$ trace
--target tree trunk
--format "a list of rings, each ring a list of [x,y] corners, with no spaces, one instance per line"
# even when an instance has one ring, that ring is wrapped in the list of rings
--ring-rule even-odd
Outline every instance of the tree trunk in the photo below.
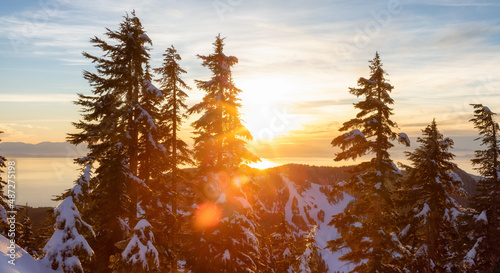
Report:
[[[172,189],[173,193],[172,204],[172,211],[174,218],[172,229],[173,236],[172,237],[172,244],[174,249],[174,253],[173,258],[171,262],[171,272],[177,273],[177,266],[178,262],[177,255],[177,233],[178,229],[177,200],[177,183],[178,185],[177,176],[177,121],[177,111],[176,88],[176,83],[174,79],[173,90],[173,106],[174,104],[172,119],[173,117],[172,136]]]

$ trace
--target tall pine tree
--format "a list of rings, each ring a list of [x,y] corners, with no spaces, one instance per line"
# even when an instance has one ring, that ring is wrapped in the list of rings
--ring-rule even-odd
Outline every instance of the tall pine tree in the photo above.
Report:
[[[117,31],[108,29],[105,34],[114,44],[97,37],[90,39],[94,46],[104,51],[101,58],[84,52],[85,57],[96,63],[96,74],[85,70],[84,77],[93,88],[92,95],[79,95],[78,105],[82,106],[83,119],[73,125],[81,132],[69,135],[68,140],[74,144],[86,143],[89,150],[88,155],[76,160],[83,167],[90,165],[97,165],[89,187],[91,203],[86,214],[91,217],[90,221],[97,233],[97,238],[93,245],[97,255],[92,268],[93,272],[108,272],[108,258],[122,251],[116,244],[125,240],[129,230],[145,215],[138,213],[139,203],[148,210],[154,203],[149,186],[159,179],[168,163],[168,154],[166,148],[160,143],[163,132],[158,129],[162,121],[159,108],[164,98],[162,93],[151,84],[149,61],[150,57],[148,44],[153,44],[133,11],[131,15],[126,14]]]
[[[353,272],[400,272],[395,266],[394,256],[400,253],[398,237],[394,235],[396,231],[396,211],[394,207],[394,191],[399,185],[402,175],[389,157],[389,149],[394,146],[391,141],[397,140],[409,146],[409,141],[405,134],[398,134],[393,130],[398,127],[391,119],[393,112],[391,106],[394,102],[389,93],[395,88],[384,78],[387,74],[383,68],[380,56],[376,53],[374,59],[370,61],[370,75],[369,79],[361,77],[358,81],[358,88],[350,88],[350,93],[358,97],[365,97],[362,101],[355,103],[354,107],[360,110],[356,117],[344,123],[339,131],[349,131],[337,137],[331,142],[334,147],[339,147],[342,151],[336,154],[335,161],[354,159],[370,154],[375,156],[369,161],[360,163],[352,169],[352,176],[342,188],[355,197],[342,213],[335,215],[329,224],[335,226],[340,234],[340,238],[329,241],[327,247],[333,251],[344,249],[344,253],[340,259],[344,261],[348,261],[356,265]]]
[[[476,196],[472,197],[470,204],[475,212],[473,216],[474,221],[471,223],[473,244],[467,253],[464,259],[464,266],[471,272],[493,272],[495,265],[500,263],[500,179],[500,163],[498,158],[500,154],[500,147],[498,139],[499,133],[499,125],[494,120],[495,114],[487,107],[480,104],[473,104],[474,110],[474,118],[470,120],[478,130],[480,136],[475,140],[481,140],[481,145],[486,149],[475,151],[475,157],[472,162],[481,176],[476,189]]]
[[[215,201],[214,205],[221,208],[222,216],[216,228],[201,228],[197,235],[193,253],[194,257],[188,261],[189,267],[195,272],[256,272],[259,257],[258,240],[255,234],[256,226],[253,210],[241,188],[241,182],[246,179],[244,167],[247,162],[254,162],[259,159],[245,148],[246,141],[253,139],[250,132],[243,126],[239,110],[240,106],[238,94],[242,91],[234,86],[231,69],[239,60],[233,56],[226,56],[223,51],[224,46],[223,39],[218,35],[214,43],[214,52],[207,56],[197,55],[203,61],[202,65],[210,69],[213,75],[209,81],[197,80],[197,87],[206,92],[201,102],[189,109],[188,114],[199,113],[203,115],[192,124],[195,129],[195,138],[194,153],[199,169],[198,174],[201,188]],[[209,193],[214,190],[216,194]]]
[[[453,140],[444,137],[438,130],[435,120],[423,130],[423,137],[419,137],[417,141],[422,144],[413,152],[405,152],[412,166],[406,166],[406,178],[403,184],[402,193],[403,201],[400,207],[405,210],[404,221],[404,226],[400,235],[401,240],[408,251],[403,258],[404,266],[411,272],[451,272],[454,255],[453,243],[457,238],[459,234],[457,218],[461,213],[462,209],[455,201],[451,195],[455,194],[464,195],[462,182],[454,171],[458,166],[450,161],[455,156],[448,151],[453,147]]]
[[[209,68],[212,72],[212,77],[209,81],[196,80],[197,87],[206,92],[201,102],[190,108],[188,114],[199,113],[203,113],[202,117],[192,124],[195,129],[195,145],[194,149],[195,155],[199,168],[204,172],[218,172],[222,170],[232,172],[234,168],[238,168],[243,164],[260,160],[245,148],[246,141],[252,141],[252,136],[242,123],[238,94],[242,91],[233,84],[231,68],[239,61],[235,56],[227,56],[223,53],[224,43],[224,38],[221,38],[219,33],[214,44],[214,53],[207,56],[197,55],[202,61],[203,66]]]
[[[162,67],[155,69],[155,72],[161,75],[160,82],[161,86],[160,88],[165,97],[166,101],[161,110],[162,113],[165,117],[165,125],[170,134],[166,134],[165,145],[168,148],[170,156],[170,165],[168,169],[167,180],[167,184],[171,193],[171,214],[171,226],[166,227],[170,236],[165,236],[169,241],[171,251],[171,272],[177,272],[178,264],[178,258],[181,246],[179,238],[179,233],[183,224],[179,212],[179,200],[182,196],[178,189],[180,185],[186,186],[188,173],[180,167],[194,164],[191,158],[191,152],[186,143],[177,135],[180,131],[183,120],[187,118],[185,112],[187,108],[185,101],[188,95],[183,91],[190,89],[180,76],[187,72],[179,66],[179,61],[182,59],[173,45],[165,51]]]

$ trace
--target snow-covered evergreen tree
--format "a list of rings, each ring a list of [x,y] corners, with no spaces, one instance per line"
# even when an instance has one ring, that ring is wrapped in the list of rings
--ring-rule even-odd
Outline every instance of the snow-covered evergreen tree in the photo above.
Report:
[[[404,217],[404,227],[400,234],[401,241],[408,251],[404,260],[405,267],[411,272],[451,272],[454,255],[453,242],[457,239],[459,232],[456,218],[462,213],[462,209],[455,201],[451,195],[455,194],[464,195],[461,179],[455,174],[456,164],[449,161],[455,156],[448,151],[453,147],[453,140],[446,138],[439,132],[435,119],[423,131],[423,137],[419,137],[417,141],[421,145],[412,152],[405,152],[412,166],[406,166],[407,175],[403,184],[402,205],[406,213]]]
[[[335,226],[341,235],[340,238],[329,241],[327,247],[333,251],[345,250],[341,260],[348,261],[356,265],[353,272],[399,272],[395,267],[394,256],[400,253],[399,243],[396,234],[396,210],[394,206],[394,196],[393,192],[400,182],[402,175],[389,157],[389,149],[394,146],[391,141],[397,140],[409,146],[409,141],[406,134],[393,132],[398,127],[391,119],[393,112],[391,106],[394,102],[389,93],[395,88],[384,78],[387,74],[384,70],[378,53],[376,53],[374,59],[370,61],[370,75],[369,79],[361,77],[358,81],[358,88],[350,88],[350,93],[358,97],[365,97],[362,101],[355,103],[354,107],[360,110],[356,117],[344,123],[339,131],[349,131],[337,137],[331,142],[334,147],[339,147],[342,151],[336,154],[335,161],[354,159],[370,154],[374,154],[374,158],[369,161],[360,163],[352,169],[352,176],[341,188],[356,197],[342,213],[335,215],[329,224]]]
[[[294,272],[309,273],[329,273],[329,268],[324,261],[317,245],[315,237],[316,235],[316,226],[313,226],[307,235],[304,239],[305,247],[301,254],[298,258],[298,266]]]
[[[160,265],[159,258],[159,254],[154,244],[155,240],[151,225],[146,219],[140,219],[132,231],[133,235],[128,241],[126,246],[121,255],[121,262],[124,266],[119,266],[118,269],[112,272],[124,272],[122,268],[126,268],[125,272],[157,272]]]
[[[273,272],[287,272],[294,269],[298,266],[298,259],[297,261],[298,253],[298,244],[299,240],[298,229],[289,224],[285,217],[285,215],[281,212],[281,220],[274,228],[275,231],[271,234],[271,267],[273,270]]]
[[[165,97],[165,103],[160,111],[165,115],[165,125],[170,133],[166,135],[164,142],[169,151],[170,157],[170,163],[169,172],[167,175],[167,184],[171,192],[171,211],[167,217],[171,215],[173,218],[170,223],[168,232],[171,236],[164,236],[169,239],[171,246],[171,272],[177,272],[178,257],[181,243],[178,239],[182,224],[181,218],[178,213],[179,208],[178,204],[182,199],[183,196],[178,189],[179,184],[185,186],[187,182],[187,173],[179,167],[194,164],[191,158],[191,152],[187,144],[178,136],[183,120],[187,118],[185,112],[187,108],[185,101],[188,95],[183,91],[190,89],[180,76],[187,72],[179,66],[179,61],[182,59],[173,45],[163,54],[164,58],[162,67],[155,69],[155,72],[161,75],[160,82],[160,88]]]
[[[150,184],[159,184],[163,172],[168,165],[168,152],[161,142],[163,132],[159,128],[162,121],[159,108],[164,98],[163,94],[152,84],[149,63],[150,56],[148,44],[153,44],[133,11],[131,15],[126,14],[117,31],[107,29],[105,35],[115,44],[96,37],[90,39],[94,46],[104,51],[101,58],[84,52],[85,57],[96,63],[96,74],[85,70],[84,77],[93,88],[92,95],[79,95],[79,99],[76,103],[83,107],[83,119],[73,125],[81,132],[69,135],[69,141],[74,144],[86,143],[90,152],[76,161],[83,166],[93,165],[97,166],[91,179],[90,196],[92,200],[85,214],[89,216],[97,234],[97,239],[94,247],[96,258],[92,267],[94,271],[108,271],[109,257],[120,251],[114,244],[126,240],[127,231],[124,224],[133,225],[138,221],[137,212],[138,203],[148,200],[142,204],[147,209],[157,203],[151,195]]]
[[[209,81],[196,80],[197,86],[206,92],[201,102],[189,109],[188,114],[202,113],[201,117],[192,124],[195,129],[195,139],[194,151],[199,170],[198,174],[200,185],[209,199],[213,198],[217,206],[221,207],[224,215],[215,229],[204,229],[199,233],[200,241],[193,250],[193,254],[198,256],[194,259],[190,259],[188,266],[196,272],[256,272],[259,257],[258,240],[255,234],[256,226],[253,210],[242,190],[242,184],[246,178],[244,167],[246,163],[255,161],[259,159],[245,148],[246,141],[253,139],[250,132],[243,126],[239,110],[240,106],[238,94],[242,91],[234,86],[231,69],[239,60],[233,56],[226,56],[223,51],[224,43],[219,34],[214,43],[214,53],[207,56],[197,55],[203,61],[202,65],[209,68],[213,74]],[[216,191],[212,193],[209,188]]]
[[[45,246],[43,250],[45,254],[42,261],[55,270],[62,270],[66,273],[71,272],[84,272],[80,260],[89,258],[94,254],[92,249],[82,234],[90,234],[94,235],[91,227],[82,220],[79,212],[73,202],[73,196],[67,196],[54,210],[56,220],[54,233]]]
[[[284,214],[281,214],[281,221],[273,227],[274,232],[270,236],[270,249],[271,255],[269,267],[270,268],[269,272],[288,272],[292,273],[301,272],[327,273],[329,269],[321,255],[320,249],[317,245],[315,237],[316,230],[316,226],[312,226],[308,233],[301,234],[299,229],[287,221]]]
[[[478,130],[480,136],[475,140],[481,140],[481,145],[486,149],[475,151],[475,158],[471,160],[482,177],[478,182],[476,190],[476,195],[470,199],[470,204],[474,211],[473,220],[470,224],[472,231],[472,243],[471,247],[467,252],[464,258],[464,267],[471,272],[493,272],[495,265],[500,262],[500,179],[499,175],[500,165],[498,158],[500,154],[500,147],[498,139],[499,133],[499,126],[494,119],[495,114],[487,107],[480,104],[473,104],[474,110],[474,118],[470,120]]]
[[[257,232],[258,224],[250,204],[240,193],[237,188],[238,193],[221,193],[218,199],[214,202],[208,201],[198,205],[194,218],[196,228],[189,240],[191,245],[189,254],[186,256],[187,268],[193,272],[258,272],[260,257],[260,242]],[[208,222],[210,225],[203,225]]]

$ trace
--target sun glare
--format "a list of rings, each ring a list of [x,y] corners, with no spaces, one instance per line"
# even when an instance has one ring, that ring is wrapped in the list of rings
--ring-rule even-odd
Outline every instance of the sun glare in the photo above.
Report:
[[[277,166],[276,164],[268,160],[261,158],[261,160],[262,161],[249,164],[250,167],[263,170],[266,169],[271,168]]]
[[[285,78],[263,78],[257,79],[242,80],[236,84],[244,91],[241,94],[243,119],[247,128],[251,133],[255,140],[262,140],[271,141],[276,137],[284,134],[290,130],[291,121],[286,105],[291,99],[290,92],[296,88],[290,81]]]

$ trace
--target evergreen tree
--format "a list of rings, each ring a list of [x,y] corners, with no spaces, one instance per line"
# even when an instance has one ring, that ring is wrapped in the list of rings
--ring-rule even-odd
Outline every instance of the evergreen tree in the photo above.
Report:
[[[113,44],[96,37],[90,39],[94,46],[104,51],[101,58],[84,52],[85,57],[96,63],[96,74],[85,70],[84,77],[93,88],[91,96],[79,94],[79,100],[75,103],[83,107],[83,119],[73,125],[81,132],[69,135],[68,140],[74,144],[86,143],[89,150],[87,156],[75,160],[83,167],[96,164],[98,166],[95,170],[89,186],[91,202],[84,214],[91,217],[90,221],[96,230],[97,236],[94,247],[96,255],[91,271],[96,272],[108,272],[108,258],[120,251],[116,244],[127,240],[127,225],[133,226],[138,220],[138,204],[142,204],[146,210],[158,202],[152,198],[150,184],[158,183],[168,162],[167,149],[160,143],[163,132],[159,128],[162,121],[159,108],[164,98],[162,93],[151,84],[148,47],[152,43],[143,28],[140,20],[133,11],[131,16],[126,14],[117,31],[107,29],[105,35],[116,44]]]
[[[52,200],[55,201],[64,201],[66,198],[71,197],[76,208],[79,212],[82,219],[91,219],[90,214],[92,206],[92,185],[96,185],[92,181],[92,170],[91,161],[86,157],[84,157],[75,159],[75,163],[82,165],[87,164],[86,166],[82,166],[80,175],[74,183],[74,186]],[[43,247],[52,235],[55,219],[52,215],[44,225],[41,231],[41,240],[37,241],[38,248]],[[91,259],[82,259],[82,267],[87,273],[90,266]],[[93,244],[96,236],[89,236],[88,239],[89,244]],[[50,215],[54,214],[53,210]]]
[[[294,272],[298,272],[305,273],[303,272],[312,273],[328,273],[329,269],[322,257],[321,252],[320,254],[320,249],[317,245],[315,237],[316,233],[316,226],[313,226],[307,235],[304,239],[305,247],[298,259],[299,263],[297,270]]]
[[[348,132],[335,138],[332,142],[333,147],[340,147],[342,151],[336,154],[335,161],[354,159],[372,153],[376,156],[369,161],[360,163],[352,169],[352,175],[342,189],[355,197],[342,213],[335,215],[329,224],[335,226],[340,234],[340,238],[329,241],[328,248],[333,251],[348,249],[339,259],[356,264],[353,272],[400,272],[395,266],[394,256],[400,254],[399,241],[395,235],[396,227],[396,211],[394,207],[394,190],[399,186],[402,175],[392,161],[388,151],[393,145],[391,141],[397,140],[409,146],[409,140],[404,133],[398,134],[393,131],[398,126],[390,119],[393,114],[391,106],[394,102],[389,93],[395,88],[384,79],[387,74],[384,70],[378,52],[370,63],[370,75],[369,79],[361,77],[358,81],[359,88],[350,88],[350,93],[358,97],[363,96],[364,100],[354,104],[354,107],[360,110],[356,117],[344,123],[339,130]]]
[[[45,246],[54,233],[54,228],[56,220],[54,214],[54,208],[50,208],[45,211],[44,220],[40,228],[36,229],[35,247],[37,255],[36,258],[43,258],[44,254],[43,250]]]
[[[259,254],[260,252],[259,259],[257,263],[257,272],[268,273],[275,273],[273,266],[272,254],[273,250],[271,239],[271,235],[265,232],[265,228],[264,230],[261,224],[256,232],[257,238],[259,242]]]
[[[92,249],[82,234],[89,233],[93,234],[92,228],[82,220],[80,215],[73,202],[73,196],[67,196],[54,210],[56,220],[54,233],[45,246],[43,250],[45,255],[42,261],[55,270],[61,270],[66,273],[71,272],[84,272],[81,263],[81,259],[87,259],[94,254]]]
[[[201,102],[189,109],[188,114],[199,113],[203,113],[202,117],[192,124],[195,129],[195,144],[194,148],[195,156],[199,167],[204,172],[218,172],[222,170],[229,171],[234,168],[238,167],[242,164],[259,161],[259,159],[245,148],[246,141],[253,140],[250,132],[243,126],[239,109],[241,107],[240,100],[237,96],[242,91],[233,84],[231,67],[235,65],[239,60],[233,56],[227,56],[223,53],[224,43],[224,38],[221,38],[219,33],[214,44],[214,53],[207,56],[197,55],[203,61],[202,65],[209,68],[212,72],[212,77],[209,81],[196,80],[197,87],[206,92]]]
[[[198,164],[200,185],[206,195],[210,196],[223,211],[219,224],[216,228],[200,230],[192,254],[198,256],[189,260],[189,267],[195,272],[255,272],[259,258],[258,240],[255,234],[256,226],[253,210],[242,190],[241,185],[246,178],[244,167],[246,163],[257,161],[256,157],[245,148],[245,142],[252,139],[250,132],[243,126],[239,110],[240,106],[238,94],[242,91],[234,86],[231,69],[239,60],[233,56],[226,56],[223,52],[224,43],[219,34],[214,43],[214,53],[207,56],[197,55],[203,61],[202,65],[209,68],[212,73],[212,77],[209,81],[196,80],[197,87],[207,92],[202,101],[189,109],[188,114],[202,113],[201,117],[192,124],[196,131],[194,150],[195,158]]]
[[[273,229],[276,231],[271,234],[271,267],[273,270],[273,272],[287,272],[290,270],[292,270],[298,266],[298,262],[297,257],[299,256],[297,248],[300,247],[297,242],[299,242],[298,229],[290,225],[286,219],[284,214],[281,212],[281,220]]]
[[[183,121],[188,116],[184,113],[187,109],[185,102],[187,95],[183,90],[188,90],[190,89],[180,76],[187,72],[179,66],[178,62],[182,59],[173,45],[165,53],[162,67],[155,69],[155,72],[161,75],[160,83],[161,85],[161,90],[165,97],[165,103],[162,108],[162,113],[165,117],[165,125],[170,134],[166,134],[165,145],[170,152],[170,164],[167,184],[171,190],[171,211],[166,215],[174,218],[169,221],[171,223],[169,235],[172,253],[171,266],[171,272],[177,272],[179,251],[181,247],[181,243],[178,239],[180,230],[182,225],[178,212],[179,208],[178,204],[179,200],[182,196],[178,189],[179,185],[186,185],[188,173],[187,173],[179,167],[194,164],[191,158],[191,152],[185,142],[178,136]]]
[[[154,245],[154,235],[150,224],[146,219],[141,219],[133,229],[133,235],[127,244],[124,250],[121,254],[121,260],[127,269],[126,272],[156,272],[159,266],[159,254]],[[113,272],[120,272],[121,266]]]
[[[413,152],[405,152],[413,167],[406,166],[407,176],[403,184],[403,208],[406,213],[404,217],[405,226],[400,237],[409,254],[404,262],[406,268],[413,272],[450,272],[452,268],[451,262],[454,258],[452,246],[459,234],[457,222],[457,216],[462,213],[462,209],[453,199],[452,194],[464,195],[465,193],[462,187],[462,181],[454,172],[456,165],[450,161],[455,156],[448,151],[453,147],[453,140],[444,137],[438,130],[435,120],[423,130],[423,137],[419,137],[417,141],[422,144]]]
[[[471,272],[493,272],[496,263],[500,263],[500,176],[499,178],[500,165],[498,158],[500,154],[500,148],[498,139],[499,125],[494,120],[495,114],[487,107],[480,104],[473,104],[474,110],[474,118],[470,120],[478,130],[480,136],[475,140],[481,140],[481,145],[486,149],[475,151],[475,158],[471,161],[482,176],[477,185],[476,194],[471,200],[470,204],[475,212],[473,216],[474,221],[470,223],[472,230],[472,246],[468,251],[464,259],[464,266]]]
[[[24,210],[24,215],[22,219],[21,224],[18,231],[18,237],[17,244],[21,247],[28,253],[34,257],[38,256],[34,234],[32,228],[32,224],[28,214],[29,210],[29,208],[27,204]]]

